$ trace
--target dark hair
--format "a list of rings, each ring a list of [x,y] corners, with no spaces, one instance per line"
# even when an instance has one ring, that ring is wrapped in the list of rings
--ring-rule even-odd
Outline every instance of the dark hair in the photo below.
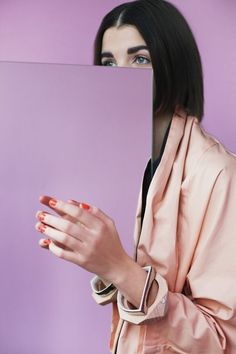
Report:
[[[119,5],[107,14],[102,21],[97,33],[94,45],[94,65],[101,65],[101,53],[103,36],[105,31],[111,27],[120,27],[123,25],[131,25],[135,26],[148,46],[151,58],[154,75],[154,85],[156,89],[156,96],[154,99],[154,110],[163,113],[173,113],[177,104],[189,114],[196,117],[201,121],[203,114],[204,95],[202,66],[199,51],[193,34],[186,20],[176,7],[164,0],[138,0]]]

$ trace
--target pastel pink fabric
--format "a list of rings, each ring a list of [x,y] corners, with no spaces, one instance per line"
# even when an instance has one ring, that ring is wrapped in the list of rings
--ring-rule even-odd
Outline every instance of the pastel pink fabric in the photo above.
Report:
[[[152,265],[156,271],[156,279],[159,284],[159,291],[155,301],[145,314],[141,315],[132,314],[120,309],[113,297],[113,319],[110,345],[112,353],[121,354],[154,354],[159,353],[204,354],[236,354],[236,156],[230,153],[215,139],[203,131],[196,117],[186,116],[185,112],[179,110],[174,114],[161,163],[155,173],[149,188],[142,230],[140,228],[141,202],[141,190],[139,197],[135,228],[135,239],[137,262],[142,266]],[[106,295],[102,301],[97,301],[101,303],[106,301]]]

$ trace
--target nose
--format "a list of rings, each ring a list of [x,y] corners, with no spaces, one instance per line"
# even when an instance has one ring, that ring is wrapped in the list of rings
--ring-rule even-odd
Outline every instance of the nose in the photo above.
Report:
[[[132,67],[132,64],[129,63],[125,61],[119,61],[118,63],[117,61],[117,66],[120,67],[124,67],[129,68],[127,67]]]

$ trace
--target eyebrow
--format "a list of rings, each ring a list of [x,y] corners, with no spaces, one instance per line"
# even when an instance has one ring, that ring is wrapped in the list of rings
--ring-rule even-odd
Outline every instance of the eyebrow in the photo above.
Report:
[[[133,54],[139,51],[140,50],[144,50],[142,49],[148,50],[148,47],[144,45],[139,45],[141,46],[137,46],[129,48],[128,47],[127,54]],[[109,58],[113,58],[114,57],[112,53],[110,52],[104,52],[102,53],[101,54],[101,59],[105,57]]]

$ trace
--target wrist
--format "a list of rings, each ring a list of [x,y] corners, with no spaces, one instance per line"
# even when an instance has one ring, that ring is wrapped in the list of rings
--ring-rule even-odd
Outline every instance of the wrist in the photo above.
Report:
[[[134,279],[139,280],[145,282],[146,274],[146,273],[139,264],[135,262],[132,258],[127,255],[126,256],[122,261],[117,269],[114,273],[113,280],[113,284],[119,289],[120,289],[124,288],[125,284],[129,283],[131,279],[136,280]]]
[[[135,262],[125,253],[124,255],[116,258],[115,263],[114,260],[112,264],[113,265],[107,266],[106,270],[107,271],[102,274],[98,274],[99,278],[103,281],[105,285],[112,283],[116,286],[121,283],[123,282],[126,277],[127,269],[129,269],[131,264]]]
[[[118,294],[117,300],[119,308],[125,311],[134,313],[139,314],[146,314],[148,308],[151,304],[148,300],[148,299],[152,294],[151,299],[152,303],[154,302],[153,295],[151,290],[153,287],[154,280],[156,274],[154,269],[150,266],[146,266],[141,269],[145,270],[146,274],[145,284],[142,287],[142,293],[137,298],[137,292],[133,294],[136,296],[130,299],[133,299],[130,301],[127,296],[128,294],[126,296],[120,292]],[[140,293],[140,287],[134,284],[135,288],[135,292],[137,288]],[[157,293],[154,294],[157,295]]]
[[[138,308],[140,304],[147,277],[147,272],[138,264],[134,260],[129,257],[123,264],[116,277],[113,281],[113,283],[119,291],[129,303],[136,308]]]

